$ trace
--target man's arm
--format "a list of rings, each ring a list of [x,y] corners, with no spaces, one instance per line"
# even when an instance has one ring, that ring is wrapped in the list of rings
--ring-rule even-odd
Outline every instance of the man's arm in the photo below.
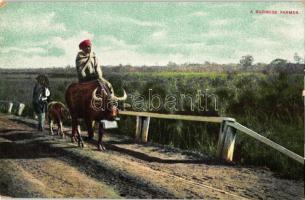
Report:
[[[103,75],[102,72],[101,67],[98,63],[97,57],[96,59],[95,66],[98,76],[98,77],[101,81],[107,85],[113,95],[114,93],[113,88],[110,82],[109,82],[105,79],[104,79],[102,75]]]
[[[95,56],[95,65],[96,71],[98,75],[98,78],[102,80],[103,79],[103,75],[101,67],[99,64],[98,60]]]
[[[77,73],[80,79],[82,77],[83,79],[86,75],[84,71],[84,63],[80,56],[79,57],[79,52],[76,58],[76,67]]]

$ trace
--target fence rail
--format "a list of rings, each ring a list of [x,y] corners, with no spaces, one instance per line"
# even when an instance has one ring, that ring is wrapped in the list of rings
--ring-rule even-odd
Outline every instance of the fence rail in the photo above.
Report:
[[[304,158],[297,154],[278,144],[263,136],[248,128],[236,122],[232,123],[233,122],[228,122],[228,125],[248,135],[273,148],[282,153],[299,162],[300,163],[304,164]]]
[[[205,122],[209,122],[220,123],[225,120],[226,121],[235,121],[235,119],[234,118],[222,117],[218,117],[200,116],[186,115],[168,114],[155,113],[147,112],[143,112],[125,111],[120,111],[119,114],[122,115],[137,116],[148,117],[166,119],[170,119],[181,120],[192,121]]]

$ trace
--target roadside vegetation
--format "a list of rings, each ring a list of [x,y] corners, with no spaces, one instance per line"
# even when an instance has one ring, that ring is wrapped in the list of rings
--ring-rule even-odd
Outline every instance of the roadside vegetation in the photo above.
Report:
[[[216,111],[213,101],[208,102],[208,110],[200,111],[192,108],[187,100],[178,101],[179,105],[183,105],[183,109],[172,110],[161,108],[157,110],[150,110],[146,100],[141,110],[134,107],[130,97],[126,102],[133,106],[129,110],[196,115],[223,116],[232,117],[242,124],[304,157],[304,111],[301,93],[303,89],[303,74],[304,64],[293,64],[281,59],[276,59],[269,64],[252,64],[251,58],[243,57],[249,61],[241,60],[240,64],[230,65],[219,65],[214,63],[177,65],[170,62],[168,66],[141,67],[123,66],[103,68],[105,76],[113,85],[117,94],[122,95],[122,88],[126,89],[127,93],[136,96],[141,96],[147,100],[150,95],[158,95],[164,100],[168,94],[179,98],[179,94],[194,95],[200,90],[217,96],[217,107]],[[64,102],[64,94],[67,87],[70,83],[76,81],[75,69],[70,66],[64,68],[18,70],[0,69],[0,100],[12,100],[27,103],[24,115],[33,117],[33,112],[31,104],[32,89],[36,75],[40,73],[46,73],[50,79],[50,84],[53,100]],[[215,155],[219,129],[218,124],[152,119],[150,126],[149,142],[157,143],[203,153],[211,156]],[[268,167],[281,177],[299,179],[304,178],[303,167],[298,163],[267,146],[241,133],[238,133],[234,157],[235,162],[242,165],[252,165],[264,167]],[[134,136],[135,117],[121,116],[120,129],[115,130],[115,133]],[[199,102],[194,100],[193,105],[198,106]]]

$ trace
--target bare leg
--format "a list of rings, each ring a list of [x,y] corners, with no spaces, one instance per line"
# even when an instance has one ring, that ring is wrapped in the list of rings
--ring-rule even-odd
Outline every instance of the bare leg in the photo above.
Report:
[[[38,116],[38,129],[39,131],[43,131],[43,113],[39,113]]]
[[[41,113],[41,125],[40,123],[41,127],[41,131],[44,131],[45,123],[45,113]]]
[[[106,149],[104,145],[103,146],[103,142],[102,139],[105,132],[103,128],[101,123],[99,121],[99,130],[98,145],[98,150],[101,151],[105,151]]]

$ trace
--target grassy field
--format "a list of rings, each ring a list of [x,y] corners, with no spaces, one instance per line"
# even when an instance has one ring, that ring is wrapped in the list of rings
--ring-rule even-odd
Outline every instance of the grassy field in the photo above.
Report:
[[[165,79],[172,78],[188,78],[186,79],[195,78],[203,78],[208,77],[214,79],[218,77],[220,77],[225,78],[227,74],[226,73],[210,72],[151,72],[153,73],[145,72],[128,72],[130,73],[126,73],[130,76],[134,76],[144,78],[150,77],[159,78],[167,78]]]

